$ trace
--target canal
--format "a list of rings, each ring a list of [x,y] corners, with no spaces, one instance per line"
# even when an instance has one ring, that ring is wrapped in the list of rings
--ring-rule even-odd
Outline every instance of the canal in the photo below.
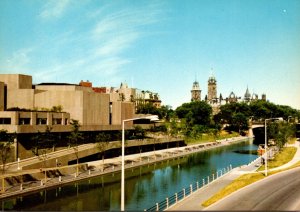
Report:
[[[143,210],[148,208],[170,196],[186,187],[191,183],[201,180],[207,176],[232,164],[232,168],[246,164],[254,160],[258,156],[251,150],[257,150],[257,146],[250,140],[248,141],[199,152],[180,158],[172,159],[162,162],[126,170],[125,189],[125,210]],[[59,211],[63,210],[68,211],[97,211],[120,210],[120,173],[114,173],[85,180],[55,188],[45,190],[0,201],[2,210],[46,211]]]

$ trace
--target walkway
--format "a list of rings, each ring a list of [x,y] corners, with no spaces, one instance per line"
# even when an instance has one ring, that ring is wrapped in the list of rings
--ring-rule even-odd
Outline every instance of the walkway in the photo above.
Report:
[[[284,169],[289,167],[300,161],[300,142],[298,141],[296,141],[295,144],[289,145],[287,145],[292,147],[293,146],[297,148],[297,151],[294,156],[292,160],[285,164],[279,167],[273,168],[268,171],[274,171]]]
[[[86,167],[84,171],[80,171],[78,176],[75,175],[76,165],[62,167],[46,168],[20,171],[19,173],[13,173],[6,175],[1,176],[0,190],[2,190],[3,184],[3,177],[16,176],[27,173],[28,174],[40,173],[43,175],[47,169],[47,171],[53,170],[54,171],[61,170],[65,168],[73,168],[73,173],[62,175],[59,177],[46,178],[42,177],[41,179],[24,182],[23,183],[19,182],[13,183],[13,185],[5,185],[5,193],[0,194],[0,199],[25,193],[44,189],[50,187],[60,186],[63,184],[73,182],[84,179],[101,175],[115,172],[120,171],[121,167],[121,157],[115,157],[117,158],[105,159],[103,164],[103,161],[101,160],[85,163]],[[242,141],[249,138],[243,137],[236,137],[238,138],[227,139],[221,140],[217,142],[212,142],[197,144],[189,146],[165,149],[164,150],[160,150],[138,154],[128,155],[125,156],[125,169],[132,168],[161,161],[183,156],[205,150],[226,145],[233,143]],[[81,166],[84,164],[78,164]]]
[[[245,166],[239,167],[236,168],[231,171],[225,175],[221,177],[209,184],[195,192],[190,196],[175,205],[171,206],[168,210],[174,211],[172,210],[193,211],[198,211],[204,209],[204,208],[201,204],[212,196],[220,190],[231,183],[233,180],[246,173],[253,172],[258,168],[256,164],[260,162],[260,158],[258,158],[250,164]]]
[[[202,207],[202,203],[211,197],[224,187],[228,185],[237,178],[242,175],[248,173],[252,173],[256,171],[258,167],[257,164],[260,164],[260,158],[258,158],[250,164],[240,167],[236,168],[227,174],[219,178],[213,182],[200,189],[185,199],[172,206],[167,209],[174,212],[175,210],[182,211],[197,211],[202,210],[206,207]],[[300,161],[300,142],[295,142],[293,146],[297,147],[297,151],[293,159],[289,162],[279,167],[268,170],[270,171],[277,170],[286,168]]]

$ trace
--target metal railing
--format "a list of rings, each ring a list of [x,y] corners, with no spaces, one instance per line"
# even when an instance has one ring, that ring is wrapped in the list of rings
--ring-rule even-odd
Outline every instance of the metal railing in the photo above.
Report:
[[[207,177],[202,179],[201,181],[197,181],[184,188],[180,191],[160,202],[147,209],[143,210],[146,211],[163,211],[183,200],[187,197],[189,196],[196,191],[205,186],[216,180],[225,174],[226,174],[232,170],[232,165],[228,166],[228,167],[221,169]]]

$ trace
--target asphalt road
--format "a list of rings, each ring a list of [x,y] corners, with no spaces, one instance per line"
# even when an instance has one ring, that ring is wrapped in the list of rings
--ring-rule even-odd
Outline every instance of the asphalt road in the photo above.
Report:
[[[213,210],[215,211],[220,210],[224,211],[225,210],[245,210],[249,211],[250,210],[271,211],[275,210],[288,211],[300,211],[300,167],[294,169],[282,172],[268,177],[262,180],[248,186],[236,192],[229,196],[207,208],[204,210]]]

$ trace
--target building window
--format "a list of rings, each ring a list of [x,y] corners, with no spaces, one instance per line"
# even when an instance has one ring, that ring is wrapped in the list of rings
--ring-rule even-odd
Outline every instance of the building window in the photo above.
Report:
[[[38,125],[46,125],[47,123],[47,118],[37,118],[36,123]]]
[[[30,120],[32,119],[28,118],[19,118],[19,125],[30,125]]]
[[[65,125],[68,125],[68,119],[66,117],[65,121]]]
[[[0,118],[0,124],[3,125],[10,125],[11,123],[11,118]]]
[[[62,119],[60,118],[54,118],[53,121],[53,125],[61,125],[62,123]]]

